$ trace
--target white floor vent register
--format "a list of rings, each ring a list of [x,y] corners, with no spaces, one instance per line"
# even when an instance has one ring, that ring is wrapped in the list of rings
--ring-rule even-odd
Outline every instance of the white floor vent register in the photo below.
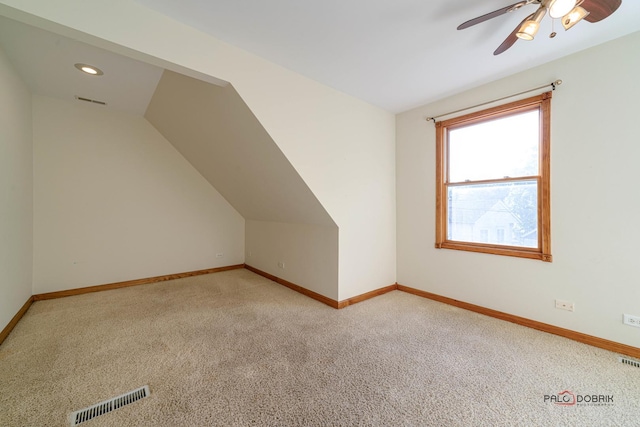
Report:
[[[71,414],[71,426],[77,426],[98,416],[108,413],[146,397],[150,394],[148,384],[140,388],[96,404],[84,409],[76,411]]]

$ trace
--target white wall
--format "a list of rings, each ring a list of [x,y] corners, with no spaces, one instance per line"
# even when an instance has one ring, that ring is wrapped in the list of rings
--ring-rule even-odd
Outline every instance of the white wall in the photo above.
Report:
[[[244,220],[224,199],[144,118],[88,104],[33,96],[34,178],[34,262],[33,293],[41,293],[243,263],[244,259]]]
[[[33,252],[32,247],[32,231],[33,227],[32,206],[33,201],[32,186],[33,180],[32,155],[31,94],[9,62],[4,52],[0,46],[0,268],[0,330],[5,327],[31,295],[32,269]]]
[[[278,277],[291,282],[337,301],[339,297],[336,285],[338,276],[338,229],[334,226],[327,226],[308,224],[280,223],[275,222],[246,220],[246,231],[245,258],[247,264]],[[277,266],[280,262],[284,263],[284,269]]]
[[[332,89],[222,42],[129,0],[107,3],[97,0],[61,0],[54,2],[46,0],[2,0],[0,12],[10,17],[156,64],[168,69],[192,75],[196,72],[231,82],[240,95],[339,227],[339,297],[343,299],[395,283],[395,164],[394,143],[395,121],[392,114]]]
[[[404,285],[633,346],[640,346],[640,330],[622,324],[622,313],[640,315],[640,294],[637,243],[640,239],[640,228],[635,225],[640,213],[640,199],[637,188],[640,147],[638,135],[640,55],[640,32],[630,35],[438,102],[397,115],[398,268],[398,282]],[[565,82],[554,93],[552,102],[551,181],[552,207],[552,245],[553,263],[441,249],[435,250],[435,130],[433,124],[424,120],[428,116],[454,110],[545,84],[559,78]],[[555,309],[554,299],[573,301],[576,308],[574,313]]]

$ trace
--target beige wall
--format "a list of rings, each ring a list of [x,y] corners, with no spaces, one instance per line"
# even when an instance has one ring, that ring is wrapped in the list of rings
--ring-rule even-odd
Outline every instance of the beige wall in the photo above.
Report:
[[[34,156],[34,261],[33,292],[40,293],[236,264],[244,263],[244,220],[224,199],[144,118],[110,110],[94,105],[35,96],[33,100]]]
[[[307,224],[283,223],[246,220],[246,231],[245,258],[247,264],[266,272],[328,297],[334,300],[338,300],[338,289],[336,285],[338,276],[338,229],[334,226]],[[278,264],[283,263],[283,268]]]
[[[330,217],[300,176],[231,85],[222,87],[166,70],[162,76],[145,114],[145,118],[218,190],[245,219],[279,222],[335,225]]]
[[[0,268],[0,331],[5,327],[31,295],[32,271],[32,229],[33,225],[32,208],[32,171],[31,94],[9,62],[4,52],[0,46]]]
[[[640,146],[638,142],[638,124],[640,89],[637,79],[640,74],[640,32],[601,45],[442,101],[397,115],[398,266],[398,283],[490,308],[634,346],[640,346],[640,330],[622,324],[622,313],[640,315],[640,287],[638,283],[638,254],[637,243],[640,239],[640,228],[635,225],[640,209],[637,187]],[[565,81],[554,94],[552,105],[552,180],[552,243],[553,263],[448,250],[434,250],[435,210],[435,132],[433,124],[425,121],[426,117],[479,103],[548,83],[559,78]],[[555,309],[554,298],[575,302],[575,313]]]
[[[170,71],[165,71],[150,103],[145,116],[224,197],[247,220],[246,233],[247,253],[252,252],[252,266],[334,299],[338,299],[338,228],[300,176],[231,85],[221,87]],[[286,262],[284,269],[278,267],[278,262]]]
[[[2,0],[0,12],[15,19],[71,36],[80,40],[147,61],[174,71],[215,77],[231,83],[340,229],[339,244],[339,297],[343,299],[395,283],[395,151],[394,142],[395,120],[392,114],[320,84],[246,52],[221,42],[203,33],[150,10],[130,0],[106,3],[98,0],[34,0],[26,3],[21,0]]]

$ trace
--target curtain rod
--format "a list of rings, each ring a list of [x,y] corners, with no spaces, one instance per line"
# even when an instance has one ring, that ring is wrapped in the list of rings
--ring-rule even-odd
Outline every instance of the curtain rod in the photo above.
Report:
[[[436,124],[436,118],[446,116],[464,111],[489,104],[521,95],[551,86],[553,91],[558,86],[562,84],[562,80],[558,79],[548,84],[518,93],[500,98],[489,101],[479,104],[472,106],[431,117],[427,117],[425,121],[432,121]]]

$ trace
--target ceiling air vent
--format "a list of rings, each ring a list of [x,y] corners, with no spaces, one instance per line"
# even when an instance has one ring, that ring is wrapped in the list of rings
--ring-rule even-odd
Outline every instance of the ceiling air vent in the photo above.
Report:
[[[106,107],[107,103],[106,102],[82,97],[76,95],[75,98],[78,100],[101,105],[105,105]]]
[[[96,404],[84,409],[76,411],[71,414],[71,427],[77,426],[98,416],[108,413],[146,397],[150,394],[148,385],[147,385],[140,388],[116,397],[104,401]]]

